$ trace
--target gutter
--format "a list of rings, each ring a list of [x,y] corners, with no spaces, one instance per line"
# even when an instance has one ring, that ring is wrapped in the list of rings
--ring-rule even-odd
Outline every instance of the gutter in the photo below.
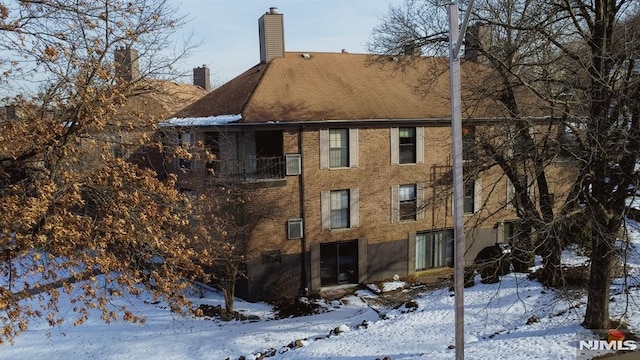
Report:
[[[401,118],[395,119],[365,119],[351,120],[347,119],[325,120],[297,121],[286,121],[238,122],[243,120],[238,120],[221,124],[203,125],[191,125],[171,124],[163,123],[161,127],[179,127],[202,128],[234,127],[241,128],[245,127],[260,128],[267,128],[271,129],[275,127],[284,128],[301,128],[310,127],[315,128],[344,125],[365,127],[368,126],[374,127],[385,126],[415,126],[434,127],[451,126],[451,117],[405,119]],[[502,124],[510,118],[498,117],[483,117],[481,118],[469,118],[463,119],[463,124],[473,125]],[[545,124],[551,121],[561,123],[563,118],[548,116],[541,117],[524,117],[533,123],[541,123]]]
[[[304,125],[300,125],[298,132],[298,150],[300,154],[300,174],[298,179],[299,183],[299,189],[300,215],[303,220],[302,223],[301,254],[301,270],[300,289],[299,291],[301,295],[306,296],[309,294],[310,285],[309,282],[307,268],[308,261],[307,257],[306,228],[307,220],[305,214],[306,204],[305,199],[304,174],[303,135]]]

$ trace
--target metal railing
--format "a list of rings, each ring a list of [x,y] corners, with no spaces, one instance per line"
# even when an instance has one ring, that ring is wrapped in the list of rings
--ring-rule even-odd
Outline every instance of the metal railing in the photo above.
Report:
[[[284,167],[285,166],[284,157],[279,156],[277,157],[259,157],[251,159],[239,160],[218,160],[212,161],[207,164],[208,173],[212,176],[223,178],[231,178],[245,180],[274,179],[283,178],[285,174]]]

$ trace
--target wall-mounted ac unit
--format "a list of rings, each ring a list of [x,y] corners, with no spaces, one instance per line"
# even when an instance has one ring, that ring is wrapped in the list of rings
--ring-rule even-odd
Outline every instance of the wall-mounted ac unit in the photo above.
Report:
[[[301,174],[301,155],[299,154],[287,154],[285,155],[286,167],[286,175],[290,175],[292,176]]]
[[[296,219],[289,219],[287,222],[287,230],[288,239],[299,239],[303,237],[303,220],[299,218],[294,218]]]

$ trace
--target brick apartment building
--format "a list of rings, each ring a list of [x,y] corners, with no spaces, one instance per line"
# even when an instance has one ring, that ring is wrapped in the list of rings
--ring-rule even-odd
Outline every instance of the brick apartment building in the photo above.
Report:
[[[269,214],[252,231],[250,241],[253,256],[247,260],[247,278],[237,292],[248,299],[261,299],[266,287],[286,274],[294,276],[305,292],[316,293],[323,288],[345,284],[356,284],[409,275],[453,265],[453,222],[451,192],[451,135],[447,59],[416,57],[404,71],[396,71],[397,56],[373,63],[370,55],[345,53],[284,52],[283,15],[272,7],[259,21],[261,62],[180,111],[162,124],[165,131],[173,132],[180,143],[203,143],[216,158],[214,162],[177,160],[172,163],[182,188],[197,192],[207,178],[244,184],[251,192],[251,206],[267,209]],[[465,182],[466,261],[470,264],[483,248],[507,241],[513,230],[509,222],[517,218],[509,204],[509,185],[503,175],[491,169]],[[504,125],[499,121],[503,110],[495,103],[480,99],[465,108],[464,133],[468,144],[484,129]],[[480,71],[477,64],[466,61],[463,65],[463,82],[473,82]],[[435,74],[426,93],[416,93],[416,80],[426,73]],[[552,179],[551,186],[563,186],[562,178]],[[474,152],[466,151],[464,157],[472,157]]]

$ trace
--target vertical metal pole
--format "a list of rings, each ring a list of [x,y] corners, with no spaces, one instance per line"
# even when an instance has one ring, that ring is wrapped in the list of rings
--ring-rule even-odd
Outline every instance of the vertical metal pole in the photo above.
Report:
[[[460,60],[457,53],[459,48],[457,43],[461,41],[459,37],[459,13],[457,3],[448,5],[449,30],[450,85],[452,137],[453,167],[454,230],[455,256],[454,262],[455,318],[455,360],[464,360],[464,249],[465,245],[464,236],[463,201],[464,192],[463,187],[462,131],[460,68]]]

